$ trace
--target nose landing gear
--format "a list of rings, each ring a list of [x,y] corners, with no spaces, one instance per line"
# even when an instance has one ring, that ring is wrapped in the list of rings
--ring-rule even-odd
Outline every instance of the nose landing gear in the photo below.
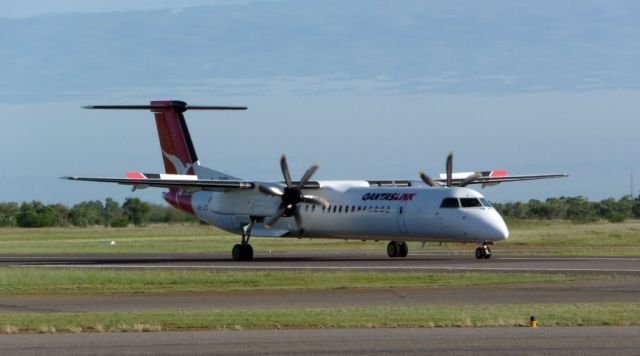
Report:
[[[475,251],[475,257],[478,259],[489,259],[491,256],[491,251],[487,243],[485,241],[480,248],[479,246]]]

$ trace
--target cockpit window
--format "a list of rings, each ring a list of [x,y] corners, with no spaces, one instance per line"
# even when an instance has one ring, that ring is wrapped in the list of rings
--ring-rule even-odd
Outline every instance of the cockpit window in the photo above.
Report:
[[[460,201],[463,208],[478,207],[482,207],[482,205],[479,199],[475,198],[461,198]]]
[[[488,207],[492,207],[492,206],[488,200],[484,198],[480,198],[480,200],[483,206]]]
[[[459,202],[457,198],[444,198],[442,202],[440,207],[443,208],[458,208],[460,207]]]

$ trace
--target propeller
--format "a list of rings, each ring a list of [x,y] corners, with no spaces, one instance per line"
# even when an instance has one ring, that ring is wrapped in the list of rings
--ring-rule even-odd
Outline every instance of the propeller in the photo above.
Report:
[[[270,228],[282,217],[293,216],[300,231],[303,227],[303,221],[297,207],[298,202],[323,206],[326,208],[330,205],[328,201],[321,197],[313,195],[304,195],[301,190],[320,166],[312,165],[305,173],[300,181],[294,187],[290,174],[285,155],[283,154],[280,159],[280,164],[283,175],[285,181],[285,185],[284,189],[272,186],[258,185],[258,190],[265,194],[281,197],[281,202],[276,211],[265,224],[265,227]]]
[[[450,152],[447,156],[446,163],[446,187],[453,187],[453,153]],[[428,185],[435,188],[442,187],[442,184],[434,180],[428,176],[421,170],[419,173],[420,178]],[[471,183],[481,176],[481,173],[477,172],[469,176],[455,186],[464,187]]]

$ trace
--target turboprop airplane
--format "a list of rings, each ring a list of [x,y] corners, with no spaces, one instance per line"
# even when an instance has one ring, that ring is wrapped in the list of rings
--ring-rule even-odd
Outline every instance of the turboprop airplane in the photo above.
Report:
[[[477,243],[476,258],[485,259],[492,257],[489,245],[508,238],[508,229],[502,217],[480,193],[467,187],[472,184],[493,185],[505,182],[563,177],[567,174],[553,174],[509,176],[506,171],[493,171],[453,173],[453,157],[450,153],[446,161],[446,173],[435,180],[420,171],[421,180],[343,180],[311,181],[319,165],[312,165],[298,181],[292,180],[285,155],[280,156],[280,166],[284,180],[268,182],[245,180],[205,167],[199,161],[183,115],[188,110],[246,110],[240,106],[193,106],[181,101],[168,100],[164,101],[151,101],[149,105],[99,105],[83,107],[89,109],[128,109],[149,110],[154,113],[166,173],[127,173],[127,178],[63,177],[70,180],[114,183],[133,186],[133,190],[151,187],[166,188],[163,197],[169,204],[221,229],[241,236],[240,242],[232,247],[232,260],[252,260],[253,249],[249,242],[251,237],[325,238],[330,239],[388,240],[387,253],[389,257],[406,257],[408,253],[407,241],[421,241]]]

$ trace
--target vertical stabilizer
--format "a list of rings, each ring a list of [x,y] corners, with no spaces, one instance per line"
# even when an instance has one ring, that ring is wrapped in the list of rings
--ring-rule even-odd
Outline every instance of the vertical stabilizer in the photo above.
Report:
[[[195,175],[194,166],[197,164],[198,160],[183,114],[186,109],[186,103],[181,101],[151,101],[151,110],[154,114],[166,173],[172,174]]]

